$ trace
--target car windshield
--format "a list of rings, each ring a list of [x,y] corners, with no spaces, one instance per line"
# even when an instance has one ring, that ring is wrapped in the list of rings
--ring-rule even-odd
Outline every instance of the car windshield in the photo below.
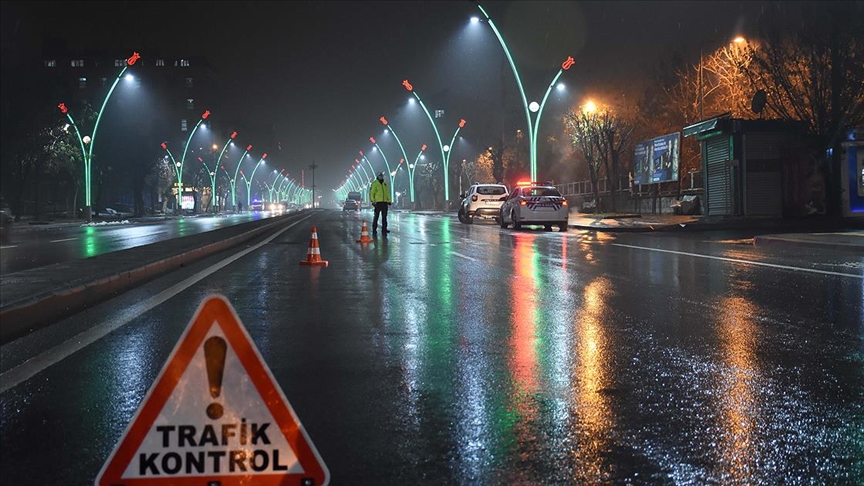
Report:
[[[478,186],[477,190],[477,194],[482,195],[506,195],[506,189],[502,186]]]

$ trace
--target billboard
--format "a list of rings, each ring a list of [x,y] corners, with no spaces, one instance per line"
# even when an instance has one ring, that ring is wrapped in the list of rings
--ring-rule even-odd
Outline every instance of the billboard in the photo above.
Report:
[[[676,132],[649,140],[640,142],[635,145],[634,160],[634,184],[649,184],[674,181],[678,180],[680,148],[680,133]]]

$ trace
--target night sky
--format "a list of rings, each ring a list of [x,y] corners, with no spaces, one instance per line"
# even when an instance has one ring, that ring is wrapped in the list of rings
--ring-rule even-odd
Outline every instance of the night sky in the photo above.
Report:
[[[116,2],[31,2],[3,5],[3,29],[16,28],[21,42],[38,53],[46,34],[65,39],[71,50],[121,46],[138,49],[146,60],[149,49],[160,49],[165,56],[206,56],[216,72],[220,90],[219,101],[209,108],[224,125],[241,124],[258,133],[243,133],[243,141],[278,139],[283,148],[266,147],[275,163],[295,175],[314,160],[320,167],[315,177],[319,189],[332,189],[342,180],[358,150],[370,151],[369,136],[376,136],[393,164],[399,158],[398,148],[385,140],[378,116],[387,116],[413,158],[422,142],[436,147],[430,123],[417,105],[407,105],[409,96],[400,83],[407,77],[430,109],[445,108],[445,116],[438,124],[443,138],[450,138],[460,118],[468,120],[453,158],[472,158],[502,135],[526,126],[514,78],[489,24],[470,24],[470,17],[481,15],[473,1],[446,2],[150,2],[122,1]],[[540,131],[560,129],[554,118],[588,97],[618,97],[635,101],[651,67],[675,50],[697,63],[700,43],[712,50],[738,34],[754,35],[758,15],[769,8],[795,9],[799,5],[791,2],[488,2],[484,4],[510,47],[528,97],[539,101],[563,60],[572,55],[577,63],[561,77],[568,90],[550,96]]]

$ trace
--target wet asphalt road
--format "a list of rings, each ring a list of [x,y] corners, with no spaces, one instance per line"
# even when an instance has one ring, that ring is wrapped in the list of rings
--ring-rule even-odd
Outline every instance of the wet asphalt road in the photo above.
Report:
[[[814,250],[753,247],[742,234],[645,235],[501,230],[491,225],[464,226],[451,217],[391,213],[391,235],[365,247],[358,244],[361,216],[319,209],[261,248],[190,285],[182,283],[219,262],[225,255],[206,260],[2,348],[0,483],[7,484],[92,484],[200,303],[214,292],[228,297],[330,470],[332,484],[587,484],[631,482],[641,484],[863,484],[864,473],[864,256]],[[59,361],[55,355],[18,365],[48,347],[62,353],[75,333],[110,326],[117,329]],[[302,268],[314,223],[328,268]],[[145,312],[139,309],[175,283],[184,290]],[[16,385],[9,384],[25,367],[36,375]]]
[[[87,258],[102,254],[217,229],[227,226],[269,217],[278,214],[265,211],[234,214],[202,215],[146,221],[138,220],[126,220],[125,224],[118,223],[83,225],[68,224],[64,225],[33,226],[22,223],[16,225],[13,230],[12,242],[3,244],[0,250],[0,273],[6,274],[66,261]]]

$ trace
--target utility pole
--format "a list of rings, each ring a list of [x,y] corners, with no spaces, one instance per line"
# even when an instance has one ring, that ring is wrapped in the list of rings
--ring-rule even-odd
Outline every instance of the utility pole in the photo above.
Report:
[[[315,188],[316,190],[315,181],[315,169],[319,166],[313,161],[308,167],[311,169],[312,173],[312,207],[313,209],[317,207],[317,202],[315,196]]]

